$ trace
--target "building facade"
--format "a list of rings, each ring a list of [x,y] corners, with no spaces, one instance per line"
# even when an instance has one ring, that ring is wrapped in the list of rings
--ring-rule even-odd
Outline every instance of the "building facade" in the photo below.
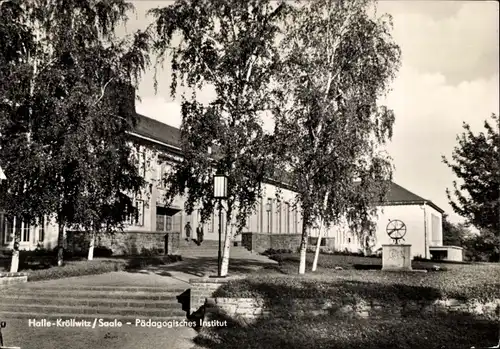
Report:
[[[188,221],[191,225],[193,236],[197,226],[203,226],[205,240],[218,240],[218,213],[214,212],[208,221],[202,224],[199,210],[195,209],[192,214],[187,214],[184,209],[184,197],[177,197],[169,206],[165,205],[165,183],[161,180],[182,157],[180,130],[145,116],[139,115],[139,122],[135,130],[129,134],[139,161],[139,169],[148,184],[133,200],[138,213],[135,217],[131,217],[125,226],[126,239],[145,242],[152,237],[174,232],[179,233],[182,239],[186,237],[185,226]],[[403,221],[406,226],[406,234],[402,243],[412,244],[412,255],[430,258],[432,251],[443,250],[442,241],[442,210],[430,201],[424,199],[393,183],[390,189],[387,202],[378,208],[376,233],[372,243],[372,250],[377,250],[384,244],[393,243],[386,231],[388,222],[397,219]],[[302,223],[300,211],[296,206],[296,197],[293,189],[282,183],[270,181],[263,184],[263,194],[249,218],[242,234],[236,236],[235,241],[243,243],[247,248],[261,251],[270,248],[297,248],[300,243],[300,235],[302,231]],[[0,211],[0,249],[12,249],[14,232],[21,237],[20,249],[32,250],[39,246],[49,249],[57,247],[58,226],[53,220],[43,219],[35,226],[26,224],[20,219],[8,218]],[[341,224],[327,230],[321,243],[323,249],[357,252],[363,249],[358,237],[350,231],[346,224]],[[312,229],[310,242],[314,244],[318,234],[317,229]],[[222,228],[226,228],[225,217],[222,218]],[[459,255],[454,249],[450,255]]]

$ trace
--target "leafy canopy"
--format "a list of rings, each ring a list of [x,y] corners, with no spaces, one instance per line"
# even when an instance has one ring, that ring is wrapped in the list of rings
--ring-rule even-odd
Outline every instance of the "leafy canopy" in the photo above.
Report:
[[[498,234],[500,230],[500,165],[498,156],[500,147],[500,137],[499,130],[500,124],[498,116],[493,114],[490,120],[484,122],[485,132],[481,132],[477,135],[472,132],[468,124],[463,123],[464,132],[457,138],[458,144],[454,149],[451,161],[443,156],[443,161],[453,172],[460,181],[460,186],[455,180],[453,183],[454,191],[446,190],[450,204],[455,212],[465,218],[478,229],[489,229]]]
[[[368,11],[373,1],[336,1],[320,0],[300,3],[286,20],[285,35],[280,45],[282,52],[282,62],[276,81],[274,114],[276,123],[274,145],[281,167],[290,173],[290,179],[298,192],[304,218],[304,230],[320,218],[327,226],[346,217],[356,230],[366,230],[370,225],[369,209],[377,202],[382,200],[391,176],[392,169],[389,157],[381,151],[381,146],[391,138],[395,117],[392,111],[378,104],[378,100],[386,92],[400,65],[400,50],[390,35],[391,21],[389,16],[373,17]]]
[[[214,208],[212,177],[216,171],[223,171],[228,177],[227,217],[232,217],[235,212],[239,228],[243,227],[248,214],[253,208],[261,190],[261,184],[266,176],[269,138],[263,130],[260,112],[267,109],[270,101],[270,82],[276,68],[278,53],[274,41],[279,31],[278,22],[289,7],[283,2],[275,4],[267,0],[236,1],[222,0],[211,1],[179,0],[172,5],[161,9],[150,10],[155,17],[155,50],[159,55],[161,64],[169,55],[171,59],[172,71],[171,94],[175,97],[179,85],[191,94],[183,92],[181,133],[184,161],[175,168],[167,179],[169,190],[167,196],[169,200],[179,194],[187,194],[186,210],[191,213],[196,205],[201,204],[202,221],[208,219]],[[206,87],[215,89],[216,98],[206,106],[197,100],[197,91]],[[210,147],[214,152],[207,152]]]

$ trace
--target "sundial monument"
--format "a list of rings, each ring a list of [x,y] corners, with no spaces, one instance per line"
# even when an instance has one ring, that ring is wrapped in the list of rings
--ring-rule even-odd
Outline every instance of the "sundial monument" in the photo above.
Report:
[[[390,220],[386,228],[387,233],[394,243],[382,245],[382,270],[393,271],[412,271],[411,262],[411,244],[400,244],[399,241],[404,239],[407,229],[405,224],[400,220],[396,219],[394,220]]]

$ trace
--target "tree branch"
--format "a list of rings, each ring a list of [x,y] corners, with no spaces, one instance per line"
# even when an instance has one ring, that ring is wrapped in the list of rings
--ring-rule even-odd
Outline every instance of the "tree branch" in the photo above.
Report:
[[[102,89],[101,90],[101,94],[100,96],[94,104],[95,107],[103,98],[105,94],[106,89],[110,82],[114,80],[114,78],[112,78],[106,82]]]

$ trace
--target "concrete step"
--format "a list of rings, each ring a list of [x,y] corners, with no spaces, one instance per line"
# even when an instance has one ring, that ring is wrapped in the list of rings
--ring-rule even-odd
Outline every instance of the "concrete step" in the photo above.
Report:
[[[25,297],[36,297],[45,298],[52,297],[60,299],[67,298],[88,300],[93,299],[117,299],[133,301],[136,300],[150,300],[167,301],[176,300],[176,296],[180,295],[184,291],[166,292],[149,292],[145,291],[131,292],[116,290],[118,291],[93,291],[87,290],[51,289],[19,288],[11,291],[2,293],[6,295],[10,294]]]
[[[155,317],[139,318],[135,316],[125,316],[114,314],[99,314],[98,316],[90,314],[79,314],[76,316],[72,313],[49,313],[51,314],[24,311],[20,312],[16,311],[13,312],[9,311],[0,311],[0,318],[7,320],[10,319],[36,319],[37,321],[42,319],[47,321],[68,320],[74,319],[77,321],[84,320],[93,322],[96,318],[106,321],[112,321],[116,320],[122,322],[124,326],[129,325],[127,326],[134,325],[136,320],[149,320],[157,322],[162,322],[181,321],[186,320],[185,313],[183,316]]]
[[[180,305],[175,298],[160,301],[158,300],[133,300],[93,298],[88,298],[44,297],[33,295],[2,295],[0,301],[0,305],[36,305],[77,307],[100,308],[129,308],[152,309],[178,309]]]
[[[84,285],[66,285],[50,284],[42,282],[31,283],[26,283],[15,288],[17,290],[37,290],[41,291],[46,290],[51,290],[59,292],[63,291],[86,292],[86,291],[93,292],[111,292],[128,293],[132,294],[137,293],[149,293],[174,294],[183,292],[190,287],[174,285],[168,285],[167,287],[159,286],[118,286]]]
[[[81,315],[88,315],[101,316],[99,315],[114,316],[143,317],[160,317],[164,318],[175,317],[181,317],[187,314],[181,309],[181,305],[176,309],[161,309],[157,308],[145,309],[129,307],[103,307],[67,306],[24,304],[4,304],[0,303],[0,312],[8,312],[12,313],[17,312],[21,312],[43,314],[72,314],[73,317]]]

